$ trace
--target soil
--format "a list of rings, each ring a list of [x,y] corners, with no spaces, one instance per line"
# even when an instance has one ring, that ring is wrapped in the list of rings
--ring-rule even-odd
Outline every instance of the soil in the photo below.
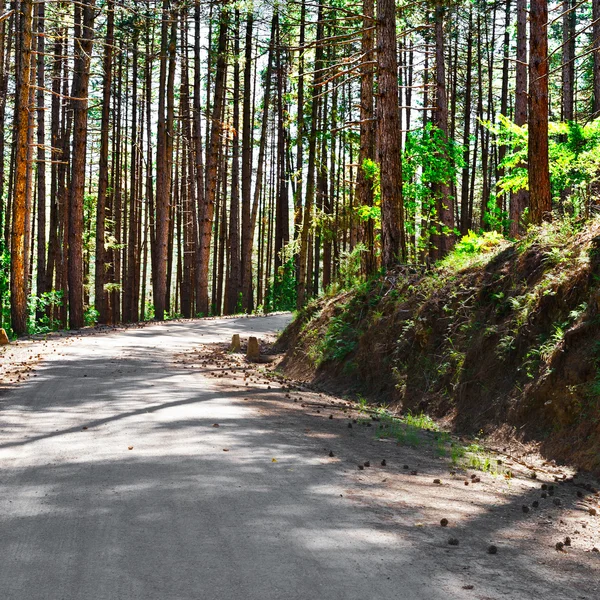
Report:
[[[439,267],[422,275],[402,266],[351,291],[317,300],[300,313],[278,342],[278,350],[286,352],[281,368],[287,375],[338,393],[363,396],[373,404],[386,404],[398,411],[429,414],[455,433],[483,437],[498,448],[517,443],[539,451],[544,456],[600,475],[600,223],[597,219],[562,237],[555,234],[504,244],[466,268]],[[556,239],[566,241],[559,248]]]
[[[453,465],[448,457],[440,456],[436,442],[439,432],[424,430],[419,432],[418,441],[411,446],[378,436],[380,422],[372,410],[345,398],[325,393],[304,382],[291,380],[278,370],[282,356],[274,352],[267,367],[248,364],[241,354],[228,354],[227,345],[199,347],[176,358],[181,364],[212,365],[214,378],[224,378],[227,385],[260,390],[260,394],[247,400],[264,418],[277,423],[292,435],[310,440],[321,465],[329,465],[344,482],[343,497],[363,506],[371,513],[374,526],[399,534],[406,544],[419,548],[414,560],[435,560],[441,572],[460,581],[464,589],[473,589],[473,597],[481,600],[556,597],[591,599],[600,595],[600,517],[590,515],[590,508],[600,507],[600,484],[595,478],[545,460],[534,449],[515,442],[503,452],[485,448],[485,455],[497,466],[498,472],[484,472]],[[468,443],[467,439],[452,438],[457,443]],[[556,548],[558,542],[563,544],[559,552]]]

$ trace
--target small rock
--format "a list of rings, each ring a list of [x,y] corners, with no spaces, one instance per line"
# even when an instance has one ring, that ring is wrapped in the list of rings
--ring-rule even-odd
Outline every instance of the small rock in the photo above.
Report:
[[[387,459],[382,459],[381,464],[381,466],[385,467],[387,465],[386,460]]]
[[[547,490],[548,487],[547,484],[542,484],[541,487],[542,490]]]
[[[352,423],[348,423],[348,428],[352,429]]]
[[[365,461],[364,463],[364,467],[370,467],[370,461]]]
[[[403,469],[409,469],[409,465],[405,465],[404,464]]]
[[[546,497],[547,499],[547,494],[546,492],[542,492],[541,494],[541,498],[545,499]]]
[[[416,475],[415,476],[419,473],[418,472],[417,470],[412,470],[410,474],[412,475]]]
[[[533,508],[537,508],[539,507],[539,503],[537,500],[532,502],[532,506]]]
[[[441,484],[441,480],[439,479],[434,479],[433,482],[435,484]]]
[[[442,518],[440,522],[440,525],[443,527],[447,527],[449,522],[447,518]]]
[[[564,543],[561,541],[560,541],[556,543],[555,548],[558,551],[563,551],[564,549]]]
[[[329,418],[331,421],[333,419],[333,415],[330,415]]]
[[[597,547],[593,547],[591,551],[595,553],[600,553],[600,551]]]
[[[330,451],[329,453],[329,457],[334,457],[334,455],[333,451]]]
[[[359,470],[364,470],[364,466],[361,464],[359,464],[358,467]]]
[[[448,540],[448,544],[452,546],[457,546],[459,545],[459,541],[457,538],[451,537]]]
[[[571,546],[571,539],[568,535],[564,540],[564,545],[567,546]]]
[[[464,483],[465,486],[468,486],[469,485],[469,481],[467,480],[465,480]]]
[[[590,516],[596,516],[597,514],[597,510],[594,508],[589,508],[589,512],[588,510]]]
[[[558,498],[554,498],[553,503],[555,504],[553,505],[560,506],[561,504],[561,500]]]
[[[490,554],[494,555],[498,553],[497,552],[498,550],[496,546],[492,544],[493,545],[488,546],[487,553]]]
[[[530,510],[528,506],[524,505],[522,507],[523,514],[524,512],[525,514],[529,512]]]

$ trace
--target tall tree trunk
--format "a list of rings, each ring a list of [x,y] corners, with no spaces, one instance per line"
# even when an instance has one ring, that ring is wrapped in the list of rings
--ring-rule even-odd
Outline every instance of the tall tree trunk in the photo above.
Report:
[[[270,101],[272,69],[275,38],[275,33],[277,26],[278,14],[275,10],[272,20],[271,34],[265,79],[260,144],[257,164],[256,179],[249,224],[243,235],[247,236],[244,244],[242,262],[243,266],[242,281],[243,306],[245,310],[250,310],[252,303],[252,242],[254,235],[256,220],[262,189],[265,158]]]
[[[38,296],[50,290],[46,286],[47,281],[46,272],[46,160],[45,137],[45,70],[44,66],[45,46],[45,1],[37,4],[37,84],[38,88],[37,95],[37,107],[38,111],[37,128],[37,226],[37,268],[36,291]],[[41,319],[42,313],[38,308],[37,319]]]
[[[96,213],[96,246],[95,269],[95,306],[98,313],[98,323],[109,323],[111,319],[108,307],[108,297],[105,289],[106,277],[106,260],[105,239],[106,217],[106,205],[109,176],[109,163],[108,158],[110,126],[110,110],[112,79],[112,63],[114,39],[114,0],[108,0],[107,7],[108,14],[107,27],[104,50],[103,67],[103,98],[101,119],[100,149],[99,154],[98,191]]]
[[[323,45],[319,43],[323,36],[323,5],[319,4],[316,32],[316,43],[313,81],[311,111],[311,126],[308,141],[308,156],[305,205],[304,204],[297,283],[297,307],[302,308],[305,304],[307,292],[307,282],[310,278],[309,258],[310,254],[309,247],[309,235],[312,222],[312,217],[315,192],[315,182],[317,127],[320,101],[319,94],[322,75],[321,71],[323,63]]]
[[[153,297],[155,309],[155,320],[164,321],[165,311],[169,308],[166,303],[167,293],[167,274],[168,246],[170,226],[170,202],[173,152],[173,112],[171,108],[174,96],[174,65],[173,56],[175,49],[176,38],[173,34],[173,23],[176,22],[170,0],[164,0],[162,11],[160,65],[157,143],[157,171],[155,211],[155,235],[153,268]]]
[[[218,53],[215,78],[215,88],[210,137],[210,144],[208,149],[206,165],[206,179],[207,193],[202,210],[200,246],[200,269],[201,267],[198,304],[199,311],[205,315],[209,313],[208,281],[210,248],[217,183],[217,174],[220,139],[222,128],[221,118],[225,93],[225,78],[227,66],[226,48],[227,44],[227,33],[229,22],[229,8],[226,4],[221,9],[218,45]]]
[[[241,190],[241,205],[242,223],[240,279],[242,298],[242,308],[248,311],[251,294],[251,266],[253,239],[254,232],[251,221],[252,201],[251,193],[253,142],[253,128],[251,102],[253,23],[253,13],[248,13],[247,17],[245,41],[244,83],[242,117],[242,167]]]
[[[378,155],[380,170],[382,243],[382,265],[389,269],[406,256],[406,250],[401,189],[402,183],[400,141],[401,136],[399,119],[398,96],[396,26],[395,0],[379,0],[377,4],[377,51],[379,100],[378,105]]]
[[[366,178],[365,161],[375,162],[375,131],[373,86],[374,34],[374,0],[363,0],[363,32],[361,42],[361,48],[364,64],[361,68],[360,113],[360,145],[358,161],[356,192],[357,198],[361,205],[372,207],[374,198],[373,189],[374,181]],[[374,219],[370,218],[364,221],[362,236],[366,250],[363,261],[365,274],[368,276],[373,274],[376,268],[374,241]]]
[[[86,155],[87,143],[87,125],[88,91],[93,34],[95,0],[81,1],[81,7],[76,5],[74,14],[80,13],[79,20],[76,15],[75,39],[75,58],[72,95],[73,101],[73,150],[69,205],[68,267],[69,307],[69,324],[71,329],[79,329],[84,325],[83,302],[83,229]]]
[[[281,29],[279,25],[276,34],[277,44],[277,126],[278,130],[277,147],[277,173],[276,184],[277,194],[274,254],[275,264],[275,276],[282,264],[281,252],[289,240],[289,210],[287,170],[286,166],[287,148],[287,130],[284,119],[284,97],[286,92],[285,85],[286,80],[285,73],[284,49],[281,39]]]
[[[230,266],[227,287],[226,306],[225,310],[226,314],[233,314],[236,310],[241,289],[240,253],[239,234],[239,200],[240,196],[239,165],[240,156],[239,129],[240,70],[239,66],[240,56],[240,41],[239,37],[240,17],[239,10],[236,9],[235,20],[234,49],[234,66],[233,99],[233,114],[231,184],[231,195],[229,237],[229,262]]]
[[[528,68],[527,63],[527,0],[517,0],[517,32],[515,98],[514,115],[514,121],[516,125],[522,126],[526,124],[528,99],[527,95],[528,85],[527,72]],[[528,203],[528,190],[523,189],[511,195],[510,202],[510,236],[515,237],[519,234],[521,217]]]
[[[460,231],[462,235],[467,235],[471,226],[469,210],[469,168],[471,124],[472,81],[473,20],[472,6],[469,11],[469,20],[467,46],[466,71],[464,111],[464,129],[463,142],[464,150],[463,154],[464,164],[462,171],[461,198]]]
[[[600,0],[592,0],[592,19],[593,23],[592,28],[592,42],[594,50],[593,57],[593,118],[598,118],[600,115]]]
[[[550,186],[548,136],[548,41],[547,32],[548,10],[547,0],[531,0],[530,7],[530,45],[529,68],[529,118],[528,141],[528,160],[530,215],[531,223],[540,224],[545,220],[551,220],[551,212],[552,208]]]
[[[18,58],[16,79],[17,83],[15,103],[15,147],[11,242],[11,280],[10,284],[11,302],[11,327],[18,336],[27,333],[27,284],[25,272],[25,243],[26,205],[28,174],[31,167],[28,162],[29,109],[31,76],[32,36],[32,0],[22,0],[18,17]]]
[[[447,103],[444,46],[445,8],[441,1],[436,4],[435,13],[436,83],[436,110],[434,116],[434,123],[441,133],[443,141],[448,141],[448,107]],[[434,240],[433,257],[442,258],[451,250],[454,244],[454,216],[453,199],[450,194],[448,182],[443,182],[435,186],[436,198],[437,233],[433,236]]]
[[[567,122],[574,120],[574,95],[575,73],[575,20],[576,16],[575,7],[575,0],[564,0],[562,7],[563,12],[562,23],[563,27],[562,34],[563,39],[562,50],[562,121]]]

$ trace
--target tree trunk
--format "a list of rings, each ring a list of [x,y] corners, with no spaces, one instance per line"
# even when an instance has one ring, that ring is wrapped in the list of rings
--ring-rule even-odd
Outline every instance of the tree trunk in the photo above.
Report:
[[[45,97],[44,93],[45,83],[44,57],[45,53],[45,2],[39,2],[37,6],[37,84],[38,88],[37,95],[37,107],[38,111],[37,128],[37,227],[37,267],[36,290],[38,297],[50,290],[46,286],[47,281],[46,272],[46,160],[45,137]],[[43,313],[38,307],[36,318],[40,319]]]
[[[530,206],[530,221],[535,224],[540,224],[545,220],[551,220],[551,212],[552,208],[550,186],[548,144],[548,44],[547,32],[548,10],[547,0],[531,0],[530,7],[530,45],[529,68],[529,119],[528,142],[528,163]]]
[[[236,10],[235,21],[234,52],[234,59],[233,106],[233,114],[231,184],[230,222],[229,227],[229,263],[230,267],[228,281],[225,314],[235,314],[241,288],[240,254],[239,233],[239,199],[240,195],[239,174],[240,147],[239,140],[239,127],[240,71],[239,67],[240,55],[240,44],[239,35],[240,19],[239,10]]]
[[[395,0],[379,0],[377,4],[377,52],[378,74],[378,160],[380,168],[382,250],[382,265],[389,269],[406,256],[403,210],[401,191],[402,182],[400,142],[401,133],[399,119],[398,96],[396,26]]]
[[[575,0],[564,0],[562,7],[563,12],[562,23],[563,27],[562,34],[563,38],[562,51],[562,122],[569,122],[574,120],[574,94],[575,72],[575,19],[576,15],[575,8]]]
[[[357,174],[356,193],[357,199],[361,205],[372,207],[374,198],[373,189],[374,181],[367,179],[365,171],[365,161],[375,161],[375,130],[373,86],[374,88],[373,64],[368,64],[374,60],[374,32],[372,28],[374,23],[374,0],[363,0],[363,32],[361,40],[361,50],[364,64],[361,68],[360,111],[360,143]],[[375,272],[376,264],[374,241],[374,219],[369,218],[363,222],[362,238],[366,249],[363,262],[365,274],[369,276]]]
[[[227,44],[227,31],[229,23],[229,6],[223,6],[221,11],[218,44],[218,53],[215,80],[215,88],[210,137],[210,145],[208,149],[206,165],[206,179],[207,193],[202,211],[200,245],[200,279],[198,305],[198,310],[206,316],[209,312],[208,282],[210,249],[213,221],[217,182],[217,174],[220,139],[222,128],[221,118],[225,92],[225,78],[227,66],[226,48]]]
[[[593,118],[596,118],[600,116],[600,0],[592,0],[592,19],[593,23],[592,30],[592,42],[594,50],[593,57]]]
[[[27,283],[25,273],[25,241],[26,207],[28,173],[31,166],[28,162],[29,109],[31,74],[32,36],[32,0],[22,0],[18,17],[18,62],[17,67],[15,109],[15,148],[11,243],[11,280],[10,284],[11,304],[11,327],[18,336],[27,333]]]
[[[93,39],[94,11],[95,0],[81,1],[81,6],[76,5],[75,14],[79,13],[79,20],[76,16],[75,39],[75,57],[72,98],[73,114],[73,144],[72,169],[69,204],[68,266],[69,308],[69,325],[71,329],[78,329],[84,326],[83,281],[83,228],[87,132],[88,87]]]
[[[527,121],[527,108],[528,102],[527,91],[528,87],[527,74],[527,0],[517,0],[517,35],[515,97],[514,120],[515,124],[521,126],[525,125]],[[511,195],[510,204],[510,233],[511,237],[517,237],[520,232],[520,219],[527,205],[529,195],[527,190],[523,189]]]

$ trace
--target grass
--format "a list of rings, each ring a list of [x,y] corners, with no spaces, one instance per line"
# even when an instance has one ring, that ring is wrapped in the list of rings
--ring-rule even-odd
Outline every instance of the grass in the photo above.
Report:
[[[392,415],[385,409],[382,409],[377,412],[379,420],[379,426],[376,433],[377,438],[391,438],[396,439],[399,444],[415,447],[419,446],[422,440],[422,431],[432,431],[439,432],[439,427],[429,416],[422,413],[418,414],[407,413],[405,416],[399,417]]]
[[[401,417],[392,415],[385,408],[378,411],[379,425],[376,431],[376,438],[381,439],[394,439],[400,444],[412,447],[417,447],[423,442],[432,444],[436,455],[441,458],[449,457],[452,468],[476,470],[495,475],[511,476],[510,471],[503,469],[499,460],[482,445],[478,441],[465,445],[460,443],[448,432],[442,431],[432,418],[424,413],[416,414],[409,413]],[[433,440],[424,436],[422,432],[434,432]],[[358,404],[365,410],[366,404],[362,397]],[[369,421],[369,419],[359,419],[359,423]]]

